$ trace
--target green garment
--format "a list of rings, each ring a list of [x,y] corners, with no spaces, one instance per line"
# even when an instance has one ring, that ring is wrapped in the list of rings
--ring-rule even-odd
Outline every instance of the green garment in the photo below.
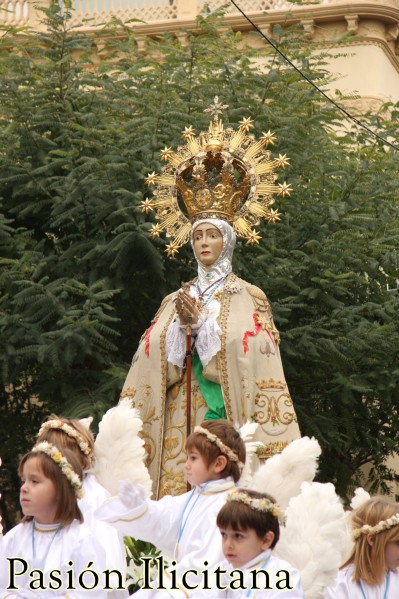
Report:
[[[203,367],[198,355],[194,354],[192,357],[192,367],[198,382],[199,387],[209,409],[203,418],[207,420],[227,419],[224,403],[221,387],[219,384],[206,379],[202,375]]]

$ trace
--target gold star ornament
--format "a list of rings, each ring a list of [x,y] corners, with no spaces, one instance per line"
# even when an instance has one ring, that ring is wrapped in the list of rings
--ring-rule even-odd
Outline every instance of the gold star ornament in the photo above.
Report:
[[[274,144],[274,143],[276,139],[275,135],[269,129],[267,132],[263,132],[261,139],[264,140],[266,146]]]
[[[190,139],[195,137],[195,131],[193,127],[191,126],[187,127],[186,126],[182,134],[183,139],[186,141],[190,140]]]
[[[271,209],[268,216],[267,217],[268,222],[274,223],[280,220],[281,220],[281,213],[278,212],[278,210],[275,210]]]
[[[158,175],[154,170],[151,174],[150,172],[145,179],[145,182],[147,186],[155,185],[158,179]]]
[[[166,252],[169,257],[173,257],[179,250],[179,246],[175,246],[177,245],[173,242],[172,242],[166,246]]]
[[[247,243],[248,245],[252,245],[259,244],[259,242],[261,239],[261,237],[258,232],[254,228],[249,235],[247,237]]]
[[[147,214],[153,210],[155,206],[154,201],[150,199],[146,199],[141,202],[140,207],[141,211],[147,213]]]
[[[279,187],[278,195],[280,195],[283,197],[290,196],[290,195],[292,191],[292,186],[290,185],[285,182],[283,183],[278,185]]]
[[[278,158],[275,160],[276,166],[281,167],[279,168],[284,168],[289,165],[289,159],[285,154],[283,155],[279,154]]]
[[[162,228],[160,224],[158,223],[156,224],[154,224],[149,231],[149,235],[153,238],[158,238],[162,232]]]
[[[253,124],[254,120],[249,117],[248,118],[244,118],[239,122],[240,128],[240,130],[246,133],[248,133],[251,128],[253,128]]]
[[[171,147],[166,147],[165,145],[165,148],[160,152],[161,158],[161,160],[167,162],[173,154],[173,151]]]

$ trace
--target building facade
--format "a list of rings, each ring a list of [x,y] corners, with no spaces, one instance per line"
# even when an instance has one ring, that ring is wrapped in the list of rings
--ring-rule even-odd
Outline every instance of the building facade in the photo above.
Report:
[[[329,68],[338,78],[333,85],[345,94],[356,94],[361,97],[356,102],[360,113],[367,109],[376,110],[386,100],[399,101],[399,0],[326,0],[314,1],[301,5],[280,0],[239,0],[236,4],[247,14],[266,35],[271,34],[274,25],[286,26],[296,24],[303,28],[304,37],[325,48],[331,55]],[[73,0],[74,12],[71,24],[76,27],[89,33],[97,29],[112,16],[128,23],[136,31],[138,43],[145,47],[146,36],[155,36],[170,31],[182,36],[182,31],[196,31],[196,16],[206,10],[213,10],[227,4],[222,0],[114,0]],[[41,26],[35,6],[49,0],[0,0],[2,8],[0,15],[2,23],[36,29]],[[253,27],[232,3],[226,12],[226,24],[246,34]],[[261,45],[267,43],[261,38],[250,35],[251,43]],[[339,57],[337,50],[339,41]]]

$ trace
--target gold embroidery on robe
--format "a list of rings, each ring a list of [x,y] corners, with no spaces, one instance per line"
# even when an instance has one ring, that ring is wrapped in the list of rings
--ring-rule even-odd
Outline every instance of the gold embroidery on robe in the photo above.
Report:
[[[221,350],[204,369],[203,376],[221,385],[227,416],[233,422],[241,425],[250,420],[256,420],[260,425],[254,439],[265,444],[278,443],[277,448],[300,436],[294,409],[285,380],[278,344],[273,342],[269,335],[277,339],[278,332],[274,324],[270,305],[264,292],[231,274],[227,278],[220,297],[220,310],[218,321],[221,331]],[[175,315],[174,294],[170,294],[162,303],[151,333],[151,349],[148,357],[145,352],[145,339],[140,344],[136,353],[136,358],[127,376],[122,394],[129,389],[136,390],[131,404],[139,409],[144,422],[143,433],[148,451],[149,472],[154,482],[153,488],[154,496],[183,493],[186,489],[184,465],[185,461],[186,421],[186,387],[185,374],[182,370],[168,363],[166,357],[166,332]],[[208,409],[192,371],[191,423],[193,427],[202,421]],[[264,326],[257,336],[251,339],[251,351],[245,354],[242,341],[245,330],[253,330],[253,312],[259,312]]]

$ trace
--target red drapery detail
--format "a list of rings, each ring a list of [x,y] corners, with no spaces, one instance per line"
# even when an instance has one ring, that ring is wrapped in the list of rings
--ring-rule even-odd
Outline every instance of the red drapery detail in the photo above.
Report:
[[[255,327],[254,331],[246,331],[244,334],[242,344],[243,342],[244,353],[247,353],[249,349],[248,341],[249,337],[254,337],[258,335],[261,330],[265,330],[274,345],[274,340],[269,331],[265,328],[263,320],[258,313],[254,313],[253,316]]]
[[[145,352],[147,357],[149,357],[150,343],[150,336],[151,332],[157,321],[157,319],[154,319],[152,322],[151,326],[147,329],[144,335],[145,341]]]

